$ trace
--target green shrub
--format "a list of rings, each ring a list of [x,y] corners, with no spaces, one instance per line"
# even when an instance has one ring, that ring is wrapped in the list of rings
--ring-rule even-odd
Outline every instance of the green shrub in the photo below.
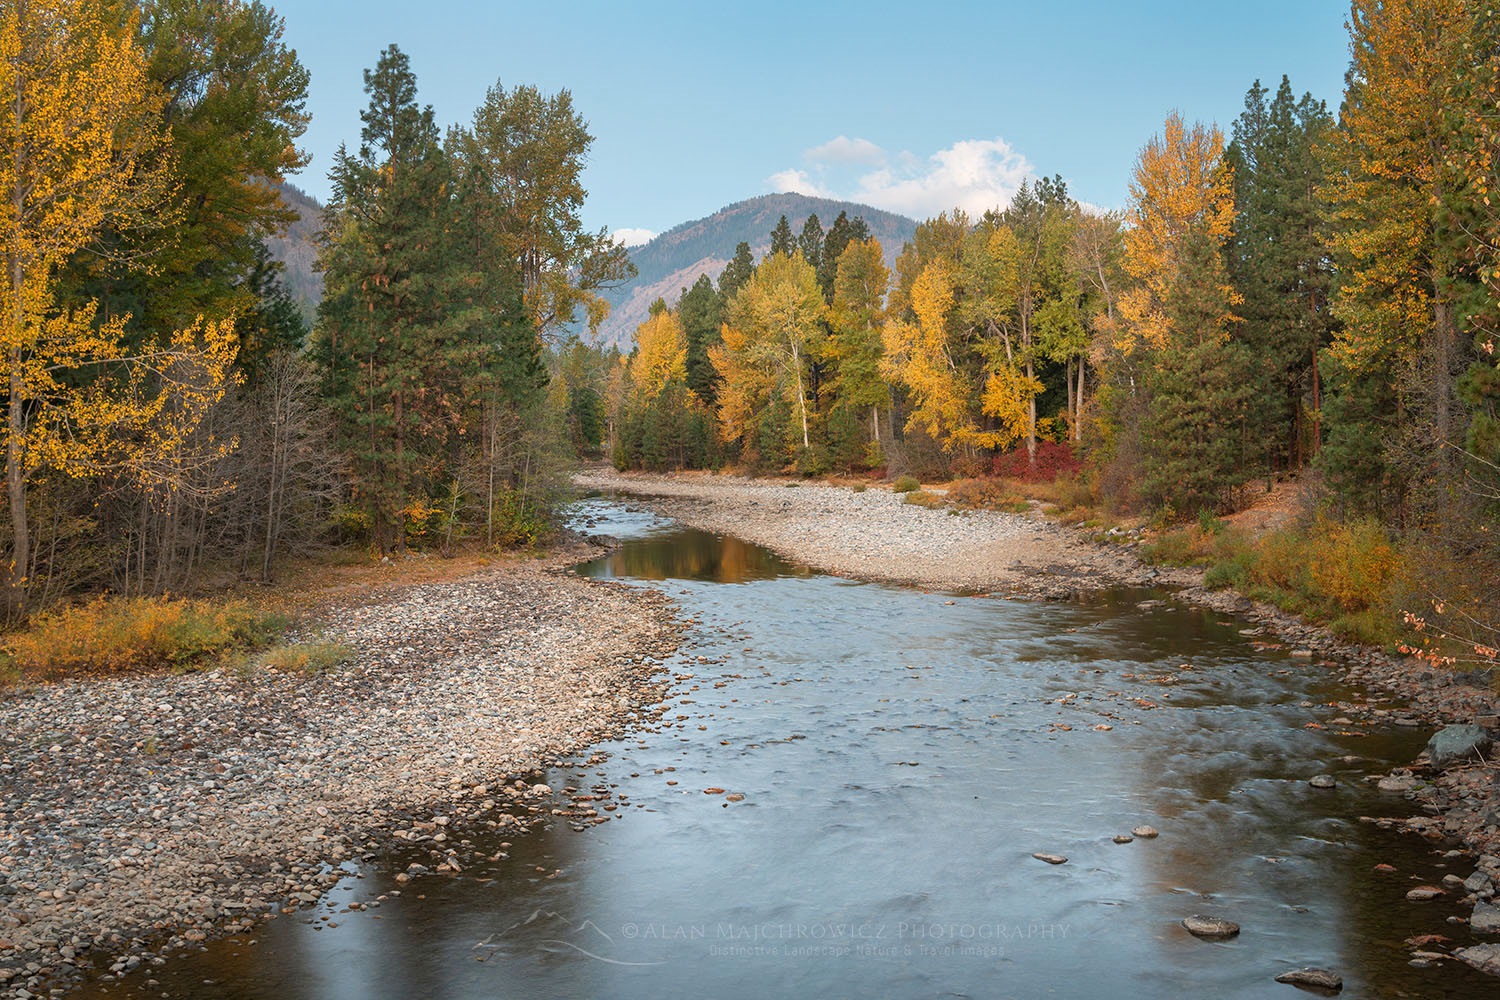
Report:
[[[920,489],[920,483],[914,476],[908,475],[902,475],[895,480],[892,485],[892,491],[896,493],[909,493]]]
[[[868,488],[866,484],[861,482],[855,484],[851,487],[851,491],[855,493],[864,493]]]

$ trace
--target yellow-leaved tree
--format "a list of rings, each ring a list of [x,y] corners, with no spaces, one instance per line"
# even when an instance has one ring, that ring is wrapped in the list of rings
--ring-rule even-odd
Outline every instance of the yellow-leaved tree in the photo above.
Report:
[[[669,383],[675,380],[680,382],[686,379],[686,340],[680,321],[674,312],[663,309],[639,325],[635,334],[638,350],[630,363],[630,377],[635,390],[650,399],[659,396]]]
[[[1139,343],[1158,351],[1173,341],[1175,334],[1198,338],[1221,335],[1232,318],[1232,307],[1238,299],[1221,264],[1204,279],[1218,287],[1218,312],[1194,324],[1194,330],[1178,329],[1185,325],[1173,319],[1170,304],[1195,241],[1218,248],[1229,238],[1235,214],[1232,190],[1233,173],[1223,164],[1224,138],[1217,125],[1198,122],[1189,128],[1175,110],[1166,119],[1162,135],[1152,137],[1140,151],[1129,188],[1131,207],[1124,236],[1123,268],[1138,284],[1121,294],[1117,303],[1124,324],[1114,324],[1115,347],[1128,356]]]
[[[748,283],[742,287],[728,305],[721,343],[709,349],[710,360],[723,381],[720,391],[720,418],[728,440],[748,440],[751,423],[775,392],[793,405],[800,420],[802,449],[810,448],[809,414],[804,367],[821,346],[819,340],[828,309],[814,269],[798,251],[790,255],[774,254],[765,259]]]
[[[998,397],[1014,387],[995,385],[995,399],[975,391],[974,374],[960,364],[950,321],[955,310],[956,282],[950,267],[944,260],[933,260],[924,267],[910,288],[910,302],[917,321],[897,318],[888,321],[883,329],[885,353],[879,368],[885,377],[908,388],[914,404],[906,425],[908,429],[922,428],[949,452],[1004,446],[1016,437],[1010,428],[981,428],[975,404],[996,404],[1003,422],[1014,415]]]
[[[3,429],[10,536],[8,606],[12,614],[23,612],[33,559],[26,505],[27,482],[44,469],[80,478],[111,469],[124,471],[149,487],[175,490],[186,466],[207,462],[201,441],[189,449],[185,444],[232,378],[235,339],[231,322],[200,324],[172,336],[165,346],[132,356],[121,345],[124,317],[99,318],[96,303],[59,303],[54,289],[56,270],[106,227],[121,233],[160,224],[171,183],[159,99],[136,41],[135,20],[96,0],[10,0],[0,12],[0,251],[7,272],[0,286],[0,373],[10,393]],[[207,449],[222,454],[223,442]]]

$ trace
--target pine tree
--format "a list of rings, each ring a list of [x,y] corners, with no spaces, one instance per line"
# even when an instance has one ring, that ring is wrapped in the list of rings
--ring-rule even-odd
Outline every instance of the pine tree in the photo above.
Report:
[[[1258,80],[1246,95],[1246,107],[1234,126],[1234,139],[1225,158],[1234,170],[1236,218],[1226,254],[1234,284],[1243,297],[1236,336],[1246,345],[1254,362],[1248,373],[1256,388],[1248,414],[1257,448],[1251,458],[1268,467],[1294,468],[1306,462],[1305,440],[1315,453],[1318,445],[1317,415],[1321,408],[1321,387],[1316,361],[1329,336],[1328,300],[1331,288],[1331,265],[1327,258],[1318,189],[1324,178],[1315,150],[1332,122],[1324,106],[1307,94],[1298,102],[1285,76],[1268,106]],[[1307,413],[1313,416],[1311,429],[1304,424]]]
[[[471,256],[453,245],[452,172],[440,148],[432,110],[416,104],[416,81],[405,55],[394,45],[383,51],[375,69],[364,74],[370,104],[362,113],[361,149],[357,158],[341,151],[333,170],[334,192],[325,231],[324,269],[332,293],[319,312],[324,329],[331,401],[339,417],[342,441],[354,461],[359,495],[364,499],[378,546],[405,550],[408,501],[423,492],[431,465],[440,455],[472,363],[477,360],[478,275]]]
[[[771,242],[768,257],[780,255],[789,257],[796,248],[796,241],[786,217],[783,213],[771,235]]]
[[[818,275],[820,285],[829,304],[833,303],[838,265],[844,251],[851,241],[853,228],[847,217],[847,212],[841,210],[825,237],[819,260]]]
[[[742,240],[737,244],[735,255],[720,274],[718,288],[721,297],[726,303],[748,282],[755,272],[755,262],[748,242]]]
[[[706,274],[700,276],[691,289],[684,291],[678,302],[678,311],[687,342],[686,373],[686,385],[705,405],[712,406],[716,400],[717,375],[709,359],[709,349],[719,341],[723,300]]]
[[[797,247],[801,252],[805,261],[813,268],[816,274],[821,274],[823,246],[825,235],[820,222],[816,214],[810,214],[806,220],[798,241]]]

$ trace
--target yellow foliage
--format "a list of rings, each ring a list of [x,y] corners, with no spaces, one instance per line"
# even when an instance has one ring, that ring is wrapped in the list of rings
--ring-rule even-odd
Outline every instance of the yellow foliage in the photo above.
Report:
[[[722,380],[719,398],[719,419],[727,440],[748,439],[751,422],[775,392],[791,403],[799,418],[803,445],[808,441],[808,407],[803,379],[804,359],[818,356],[825,348],[821,335],[828,309],[815,272],[799,251],[789,255],[779,254],[766,259],[729,303],[721,344],[710,349],[709,358]]]
[[[1319,590],[1346,612],[1359,612],[1386,608],[1391,600],[1391,587],[1405,573],[1405,562],[1379,522],[1370,518],[1347,524],[1320,522],[1309,540],[1311,551],[1308,557],[1309,572]]]
[[[1336,329],[1329,353],[1353,367],[1365,367],[1392,345],[1408,347],[1433,323],[1434,211],[1444,193],[1445,163],[1462,140],[1449,95],[1457,74],[1471,68],[1477,54],[1470,49],[1468,34],[1478,6],[1453,0],[1356,0],[1351,4],[1351,76],[1358,84],[1341,112],[1341,128],[1330,130],[1328,150],[1334,165],[1321,196],[1332,205],[1331,247],[1343,257],[1334,312],[1344,323]],[[1493,99],[1483,104],[1487,117],[1493,115]]]
[[[227,652],[260,644],[280,630],[284,622],[243,602],[218,603],[160,598],[115,599],[101,597],[84,605],[35,616],[27,630],[6,636],[0,646],[0,660],[23,675],[46,678],[83,673],[106,673],[171,666],[182,668],[208,663]]]
[[[990,375],[980,399],[980,412],[1000,418],[1001,426],[998,430],[980,428],[970,376],[955,364],[949,319],[955,302],[955,280],[947,264],[938,259],[925,266],[911,287],[910,300],[918,322],[898,318],[887,321],[883,329],[885,352],[879,367],[882,375],[909,388],[915,406],[907,421],[907,429],[922,428],[950,452],[971,447],[997,448],[1013,442],[1026,427],[1027,391],[1040,391],[1040,385],[1017,370],[1013,365],[1002,360]],[[1017,431],[1017,406],[1021,409]]]
[[[1175,333],[1164,309],[1182,263],[1185,243],[1192,236],[1206,238],[1219,247],[1229,238],[1235,213],[1232,190],[1233,172],[1223,161],[1224,139],[1217,125],[1196,123],[1189,129],[1175,111],[1166,120],[1162,135],[1152,137],[1139,153],[1130,185],[1129,227],[1124,234],[1123,268],[1140,283],[1119,297],[1119,311],[1124,323],[1113,327],[1110,335],[1115,348],[1128,356],[1139,342],[1156,351],[1166,347]],[[1241,300],[1224,275],[1220,275],[1224,309],[1217,329],[1233,318],[1229,307]]]
[[[637,351],[630,367],[631,380],[638,391],[648,398],[656,398],[671,381],[686,379],[686,342],[684,332],[675,313],[663,310],[639,325],[635,333]]]

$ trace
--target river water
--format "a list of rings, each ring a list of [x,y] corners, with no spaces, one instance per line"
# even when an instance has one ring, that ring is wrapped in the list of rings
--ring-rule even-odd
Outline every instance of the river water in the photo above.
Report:
[[[1133,591],[1075,602],[1017,602],[847,581],[793,566],[751,544],[694,531],[606,499],[583,505],[591,529],[625,538],[624,547],[578,572],[666,590],[696,626],[669,667],[679,678],[664,725],[595,749],[544,778],[554,789],[599,796],[525,836],[473,835],[477,846],[508,859],[398,886],[392,875],[427,855],[415,849],[350,873],[325,903],[84,993],[91,996],[274,998],[875,997],[1241,998],[1294,996],[1274,975],[1305,964],[1338,970],[1353,997],[1495,998],[1500,984],[1458,963],[1413,968],[1407,938],[1438,933],[1468,943],[1451,903],[1406,903],[1407,888],[1472,869],[1423,840],[1358,822],[1359,815],[1405,815],[1411,806],[1361,780],[1415,755],[1425,732],[1333,725],[1331,701],[1358,697],[1327,670],[1254,645],[1240,622]],[[1230,918],[1244,931],[1226,943],[1194,939],[1178,923],[1196,912]],[[1111,838],[1145,823],[1161,836],[1118,845]],[[348,912],[345,906],[398,890],[375,910]],[[1320,772],[1339,779],[1333,791],[1307,785]],[[1032,858],[1033,851],[1067,856],[1057,867]]]

